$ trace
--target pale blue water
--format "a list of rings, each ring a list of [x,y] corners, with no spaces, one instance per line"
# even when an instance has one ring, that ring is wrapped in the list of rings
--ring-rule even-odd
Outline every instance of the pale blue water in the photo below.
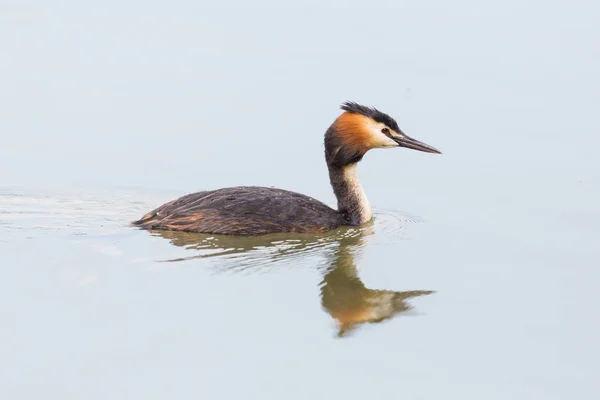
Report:
[[[592,3],[505,2],[494,6],[470,1],[405,5],[330,2],[286,8],[274,3],[207,5],[182,0],[165,4],[131,1],[89,5],[78,2],[4,2],[0,15],[0,269],[0,399],[328,398],[593,399],[600,395],[596,315],[600,228],[599,96],[598,7]],[[441,149],[441,156],[401,150],[373,151],[361,163],[359,175],[376,214],[374,226],[318,237],[282,237],[245,240],[148,233],[127,227],[128,222],[168,200],[192,191],[243,184],[275,186],[302,192],[334,205],[323,158],[322,136],[346,99],[368,104],[392,114],[407,134]],[[413,290],[434,292],[409,299]],[[356,322],[384,318],[378,324]]]

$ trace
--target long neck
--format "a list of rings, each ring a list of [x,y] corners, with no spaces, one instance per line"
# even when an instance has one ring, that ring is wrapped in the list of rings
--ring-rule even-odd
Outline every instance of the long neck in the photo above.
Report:
[[[360,225],[372,220],[372,211],[367,198],[359,182],[357,171],[357,163],[352,163],[347,165],[337,166],[328,163],[329,172],[331,185],[338,201],[338,210],[342,215],[349,225]]]

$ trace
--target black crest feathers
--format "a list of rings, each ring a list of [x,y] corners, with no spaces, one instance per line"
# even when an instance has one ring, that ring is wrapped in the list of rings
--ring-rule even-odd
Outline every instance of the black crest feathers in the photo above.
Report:
[[[341,109],[347,112],[351,113],[360,114],[365,116],[371,118],[376,121],[384,124],[395,131],[400,132],[397,122],[391,117],[387,114],[380,111],[374,108],[361,105],[354,102],[349,101],[345,102],[341,105]]]

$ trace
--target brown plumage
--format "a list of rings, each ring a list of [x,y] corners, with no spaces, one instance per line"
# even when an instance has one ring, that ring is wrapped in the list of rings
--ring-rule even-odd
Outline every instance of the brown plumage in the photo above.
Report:
[[[260,235],[278,232],[324,232],[343,225],[359,225],[369,221],[372,216],[370,206],[357,178],[355,167],[369,149],[380,148],[405,147],[432,153],[440,153],[436,149],[406,136],[398,127],[396,121],[389,116],[375,109],[349,102],[342,105],[344,113],[337,118],[325,133],[325,153],[331,184],[338,201],[338,211],[315,199],[305,195],[281,189],[251,186],[234,187],[189,194],[161,206],[131,224],[146,229],[159,229],[232,235]]]
[[[265,187],[233,187],[190,194],[165,204],[147,214],[133,224],[146,229],[161,229],[232,235],[259,235],[276,232],[324,232],[344,224],[342,217],[337,211],[315,199],[301,194],[285,190]]]

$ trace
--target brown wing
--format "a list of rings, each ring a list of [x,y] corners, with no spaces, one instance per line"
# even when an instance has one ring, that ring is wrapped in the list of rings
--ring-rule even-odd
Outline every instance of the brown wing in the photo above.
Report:
[[[147,229],[163,229],[233,235],[258,235],[276,232],[323,232],[344,224],[343,219],[336,210],[313,198],[297,193],[280,189],[261,187],[234,187],[189,194],[163,205],[147,214],[132,224]]]

